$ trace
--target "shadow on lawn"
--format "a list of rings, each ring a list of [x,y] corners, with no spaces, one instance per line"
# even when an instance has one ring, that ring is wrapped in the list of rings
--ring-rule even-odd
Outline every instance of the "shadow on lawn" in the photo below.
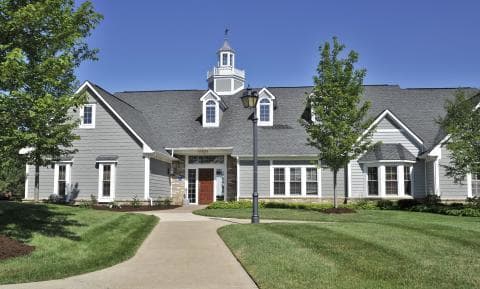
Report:
[[[2,234],[23,242],[29,241],[35,233],[51,237],[61,237],[76,241],[80,240],[79,236],[69,230],[66,226],[83,226],[79,222],[70,218],[73,214],[61,210],[61,209],[43,204],[16,203],[12,202],[0,202],[0,234]]]

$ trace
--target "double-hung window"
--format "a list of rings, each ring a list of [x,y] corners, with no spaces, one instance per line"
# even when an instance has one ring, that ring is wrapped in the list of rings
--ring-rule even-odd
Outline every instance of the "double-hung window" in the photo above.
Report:
[[[71,162],[59,162],[54,165],[54,184],[53,193],[62,196],[66,196],[69,192],[69,188],[71,181]]]
[[[95,124],[96,112],[95,113],[96,105],[94,104],[85,104],[80,110],[80,128],[94,128]]]
[[[302,191],[302,183],[301,168],[299,167],[294,167],[290,168],[290,195],[301,195]]]
[[[271,191],[272,189],[271,196],[278,196],[295,197],[299,196],[308,197],[319,196],[319,185],[318,172],[317,167],[292,165],[287,166],[274,166],[271,170]]]
[[[266,97],[260,99],[257,105],[257,114],[259,117],[258,125],[261,126],[272,126],[273,124],[273,105],[272,100]]]
[[[404,166],[404,191],[405,195],[409,195],[410,197],[412,194],[412,184],[411,167],[409,166]]]
[[[318,195],[318,187],[317,172],[317,168],[306,168],[306,195]]]
[[[62,164],[63,165],[59,165],[58,170],[59,168],[58,183],[58,195],[63,196],[67,195],[66,194],[66,185],[67,187],[66,178],[66,165]]]
[[[386,167],[385,168],[385,182],[386,180],[385,187],[385,193],[388,195],[398,195],[398,184],[397,167],[395,166],[388,166]]]
[[[368,195],[371,196],[378,196],[379,194],[379,185],[378,172],[378,168],[376,167],[368,167]]]
[[[286,190],[285,187],[285,168],[274,168],[274,195],[285,195]]]
[[[98,187],[99,195],[98,197],[99,201],[112,201],[115,197],[115,191],[116,169],[116,162],[105,162],[103,163],[99,163],[99,182]]]

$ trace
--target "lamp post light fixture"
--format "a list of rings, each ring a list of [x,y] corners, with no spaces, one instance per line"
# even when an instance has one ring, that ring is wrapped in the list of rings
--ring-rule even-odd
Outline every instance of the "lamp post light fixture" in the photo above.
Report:
[[[251,88],[247,88],[246,92],[244,94],[241,98],[244,107],[246,108],[253,109],[253,114],[248,118],[251,119],[253,124],[253,192],[252,196],[253,200],[252,213],[251,224],[258,224],[260,221],[258,210],[258,201],[257,170],[257,123],[258,119],[256,113],[256,107],[259,97],[257,92],[252,90]]]

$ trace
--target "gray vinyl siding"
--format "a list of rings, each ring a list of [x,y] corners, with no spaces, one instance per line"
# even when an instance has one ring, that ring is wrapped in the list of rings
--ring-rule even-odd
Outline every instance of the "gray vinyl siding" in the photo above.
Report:
[[[466,199],[468,194],[468,189],[465,177],[464,181],[456,183],[453,178],[446,175],[446,166],[448,166],[450,162],[450,153],[444,145],[441,149],[441,158],[439,162],[439,173],[440,181],[439,185],[440,189],[440,195],[442,199]]]
[[[239,80],[236,80],[235,78],[234,83],[234,90],[236,90],[240,88],[243,84],[243,82]]]
[[[400,143],[414,155],[417,156],[420,150],[417,146],[415,140],[404,131],[395,127],[395,126],[388,117],[387,117],[380,121],[375,131],[372,136],[372,140],[375,142],[380,141],[383,143]],[[389,131],[385,131],[386,128]]]
[[[356,198],[361,198],[365,196],[366,194],[366,189],[365,176],[366,172],[364,172],[364,166],[360,164],[356,161],[352,161],[351,164],[351,196],[349,197]]]
[[[40,178],[39,183],[40,199],[47,199],[49,195],[53,193],[54,183],[54,169],[49,166],[47,167],[40,167]],[[28,194],[27,199],[34,199],[35,173],[35,168],[33,165],[29,165],[28,176],[27,174],[28,182]]]
[[[220,92],[231,91],[231,79],[216,79],[215,81],[216,87],[216,91]]]
[[[387,117],[378,123],[376,130],[372,135],[372,140],[375,142],[401,144],[414,155],[416,156],[420,153],[420,148],[413,138],[393,123],[392,120]],[[367,197],[367,186],[365,182],[366,168],[355,160],[351,162],[351,198],[360,198]],[[423,161],[417,161],[413,168],[414,180],[414,188],[415,196],[423,196],[425,191],[425,185],[424,181],[425,177],[425,171]]]
[[[321,196],[327,198],[333,197],[333,190],[334,186],[333,181],[333,171],[328,168],[322,168],[321,171]],[[345,195],[345,180],[344,175],[345,177],[344,170],[342,169],[338,171],[337,176],[337,185],[336,187],[337,197],[344,197]]]
[[[417,160],[417,164],[416,162],[413,167],[414,197],[418,198],[422,198],[426,195],[425,190],[425,161],[423,160]]]
[[[426,194],[434,194],[434,181],[435,177],[434,176],[434,161],[426,161],[425,169],[426,181]]]
[[[170,198],[170,181],[168,171],[169,173],[170,164],[159,160],[151,159],[150,164],[150,197],[153,199],[166,198]]]
[[[116,169],[115,199],[120,200],[131,200],[135,193],[138,197],[143,199],[144,191],[144,162],[142,145],[136,141],[113,115],[107,112],[106,108],[90,95],[88,102],[96,104],[96,113],[95,128],[89,129],[76,128],[75,133],[80,136],[80,139],[73,142],[73,146],[79,151],[73,157],[71,173],[71,185],[78,186],[79,194],[77,199],[90,199],[90,195],[92,194],[98,197],[98,186],[99,172],[96,163],[96,158],[100,155],[118,155],[118,161]],[[48,198],[49,194],[53,191],[53,169],[42,169],[40,183],[41,199]],[[29,185],[33,187],[34,179],[33,166],[28,177]],[[29,199],[33,194],[33,188],[29,193]],[[78,115],[78,111],[74,113]]]
[[[252,193],[253,185],[253,162],[250,160],[240,160],[239,166],[240,174],[240,198],[247,198],[251,197]],[[258,193],[260,197],[270,197],[270,160],[258,160]]]

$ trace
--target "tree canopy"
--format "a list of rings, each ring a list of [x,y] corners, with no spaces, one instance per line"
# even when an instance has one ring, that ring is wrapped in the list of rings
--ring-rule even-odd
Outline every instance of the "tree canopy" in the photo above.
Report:
[[[463,90],[458,90],[454,100],[447,100],[445,105],[446,115],[438,121],[448,136],[446,145],[451,154],[450,159],[450,163],[446,168],[447,175],[452,177],[457,181],[463,180],[468,173],[480,173],[480,111],[478,107],[480,100],[480,96],[472,97],[468,97]]]
[[[35,165],[38,174],[38,167],[46,165],[61,156],[73,153],[72,143],[77,137],[72,131],[78,125],[69,112],[72,108],[81,106],[86,100],[85,96],[73,94],[78,84],[74,71],[84,60],[96,60],[97,50],[89,48],[86,39],[102,18],[100,14],[96,13],[90,0],[78,5],[72,0],[0,0],[0,110],[2,122],[0,139],[3,157],[19,157],[18,153],[11,155],[26,147],[33,148],[23,158],[27,162]],[[38,189],[38,179],[35,185]]]
[[[366,74],[366,69],[356,69],[355,64],[358,60],[358,53],[352,50],[345,57],[341,57],[345,46],[334,37],[332,46],[328,41],[320,48],[321,58],[317,68],[317,73],[314,77],[314,84],[313,91],[307,97],[307,109],[311,109],[312,121],[308,120],[301,121],[308,135],[307,143],[318,149],[318,156],[321,163],[334,171],[334,202],[336,207],[336,177],[339,170],[346,167],[350,161],[356,158],[370,147],[371,143],[369,137],[372,131],[365,133],[372,121],[366,118],[370,106],[370,102],[362,102],[363,80]]]

